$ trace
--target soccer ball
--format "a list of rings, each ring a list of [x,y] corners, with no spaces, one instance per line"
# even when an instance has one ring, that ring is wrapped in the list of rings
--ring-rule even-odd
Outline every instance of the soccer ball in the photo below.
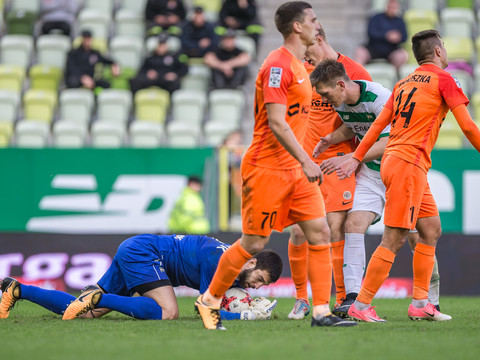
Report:
[[[239,313],[245,310],[249,309],[250,304],[253,300],[252,296],[248,292],[242,288],[235,287],[227,290],[222,299],[221,305],[221,309],[234,313]]]

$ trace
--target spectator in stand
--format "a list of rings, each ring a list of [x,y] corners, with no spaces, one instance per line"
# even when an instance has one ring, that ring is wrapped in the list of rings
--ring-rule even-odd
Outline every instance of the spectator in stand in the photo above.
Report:
[[[358,47],[355,52],[354,59],[358,62],[363,65],[374,59],[386,59],[398,69],[408,60],[408,54],[400,45],[407,40],[406,26],[401,16],[399,16],[400,5],[398,0],[389,0],[386,4],[386,8],[384,12],[373,16],[369,21],[368,26],[368,44]]]
[[[229,28],[226,33],[222,37],[220,43],[210,51],[205,54],[204,58],[205,64],[209,66],[212,70],[212,84],[214,89],[237,88],[244,84],[248,74],[248,65],[251,60],[250,54],[240,49],[235,46],[235,31]]]
[[[96,90],[99,88],[107,88],[111,85],[106,80],[102,79],[95,79],[94,76],[96,64],[101,63],[111,66],[113,76],[118,76],[120,72],[119,66],[110,59],[103,56],[97,51],[91,48],[92,40],[92,33],[88,30],[84,30],[82,33],[82,42],[80,46],[70,51],[67,56],[66,73],[65,79],[67,87],[72,88],[84,87],[89,89]]]
[[[42,34],[48,34],[54,31],[59,32],[65,35],[70,36],[72,25],[75,21],[76,15],[79,9],[79,5],[77,0],[41,0],[40,16],[42,23],[41,30]]]
[[[257,6],[255,0],[225,0],[222,6],[219,17],[220,19],[220,25],[224,28],[230,28],[236,30],[244,30],[255,42],[258,45],[259,38],[263,32],[263,27],[260,23],[257,17]]]
[[[181,38],[183,51],[188,57],[203,57],[208,52],[212,50],[217,41],[217,37],[215,33],[213,24],[207,21],[202,7],[195,7],[192,19],[184,25]]]
[[[146,58],[136,77],[130,80],[132,93],[151,86],[156,86],[165,89],[171,93],[180,87],[181,78],[187,73],[188,69],[187,61],[189,57],[180,53],[171,53],[169,49],[167,33],[161,33],[158,38],[158,43],[153,55]]]
[[[156,35],[165,30],[174,35],[180,35],[182,22],[185,20],[186,14],[185,7],[182,0],[148,0],[145,10],[146,23],[147,27],[147,35]]]

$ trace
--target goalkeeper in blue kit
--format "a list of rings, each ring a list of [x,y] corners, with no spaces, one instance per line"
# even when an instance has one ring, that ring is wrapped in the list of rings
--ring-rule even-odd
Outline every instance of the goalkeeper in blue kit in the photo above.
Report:
[[[88,286],[78,298],[61,291],[43,289],[35,286],[25,285],[10,277],[3,279],[1,284],[2,296],[0,304],[0,318],[7,318],[17,300],[25,299],[35,303],[53,312],[63,316],[64,321],[76,318],[98,318],[113,310],[138,319],[177,319],[179,314],[177,302],[173,287],[183,285],[204,292],[208,287],[217,267],[221,255],[230,246],[210,237],[197,235],[163,235],[143,234],[126,239],[119,247],[111,265],[96,285]],[[270,249],[257,254],[244,265],[234,286],[246,288],[257,288],[277,281],[282,271],[282,261],[279,255]],[[264,299],[253,301],[249,309],[238,313],[221,312],[222,318],[227,320],[236,319],[252,320],[257,319],[268,319],[277,302]],[[133,297],[137,292],[140,296]]]

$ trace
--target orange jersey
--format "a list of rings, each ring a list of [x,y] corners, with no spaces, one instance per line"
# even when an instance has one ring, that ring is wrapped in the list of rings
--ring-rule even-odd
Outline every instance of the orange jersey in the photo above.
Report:
[[[396,84],[390,98],[384,106],[393,112],[391,123],[390,137],[386,147],[385,154],[391,154],[420,167],[426,173],[431,166],[430,154],[438,137],[439,131],[448,110],[462,104],[468,105],[468,100],[454,77],[449,73],[434,65],[427,64],[419,67],[410,75]]]
[[[322,137],[324,137],[338,128],[342,123],[342,121],[331,104],[324,102],[319,94],[318,94],[313,87],[312,103],[310,108],[309,121],[305,137],[304,146],[305,150],[312,158],[313,150]],[[342,54],[338,54],[337,61],[344,65],[348,76],[353,80],[365,80],[372,81],[371,76],[363,66]],[[320,162],[326,159],[336,156],[340,153],[349,153],[354,150],[352,141],[348,141],[332,145],[314,161]],[[314,66],[307,63],[304,64],[309,74],[313,71]]]
[[[300,167],[299,163],[278,141],[269,126],[267,113],[266,104],[273,103],[286,105],[286,120],[300,144],[303,144],[307,123],[312,94],[312,88],[308,74],[302,62],[293,56],[287,49],[282,46],[268,55],[261,67],[257,76],[254,110],[255,114],[255,123],[252,143],[246,153],[243,160],[254,165],[268,168],[287,169]]]

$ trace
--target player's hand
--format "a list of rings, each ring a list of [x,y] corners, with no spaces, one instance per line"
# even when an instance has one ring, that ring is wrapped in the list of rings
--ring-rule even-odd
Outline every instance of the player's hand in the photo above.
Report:
[[[326,151],[331,144],[329,135],[325,136],[327,137],[321,137],[321,139],[315,147],[312,156],[315,158],[317,158],[322,152]]]
[[[270,319],[273,310],[277,304],[277,300],[270,301],[264,297],[260,297],[253,300],[250,305],[250,309],[245,311],[251,311],[255,317],[252,319],[247,320],[265,320]],[[241,318],[245,320],[243,310]]]
[[[318,186],[319,184],[320,186],[323,181],[323,175],[322,171],[318,165],[309,158],[308,157],[308,161],[305,162],[302,166],[304,174],[307,176],[309,182],[314,182],[318,181]]]
[[[360,164],[360,161],[352,157],[339,165],[336,168],[338,178],[341,180],[345,179],[351,176],[356,170]]]
[[[346,154],[346,155],[334,157],[324,160],[320,165],[320,167],[324,174],[328,175],[336,171],[336,167],[345,161],[351,158],[351,154]]]

